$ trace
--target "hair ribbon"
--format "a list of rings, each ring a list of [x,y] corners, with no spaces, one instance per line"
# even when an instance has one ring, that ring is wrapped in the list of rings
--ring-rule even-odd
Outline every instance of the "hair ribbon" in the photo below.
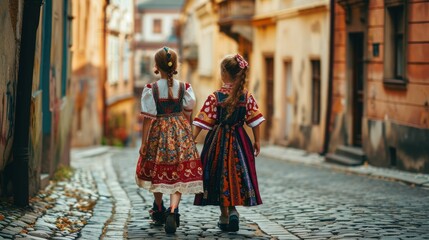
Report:
[[[238,63],[239,63],[239,67],[242,69],[243,69],[249,66],[248,62],[239,54],[237,53],[235,57]]]
[[[167,65],[170,67],[172,67],[173,64],[171,60],[171,53],[169,52],[169,48],[165,46],[164,48],[163,48],[166,53],[168,63],[167,61]]]

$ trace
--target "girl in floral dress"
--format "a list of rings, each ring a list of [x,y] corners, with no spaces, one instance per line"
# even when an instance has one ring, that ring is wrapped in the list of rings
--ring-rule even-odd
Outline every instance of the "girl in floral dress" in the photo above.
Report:
[[[220,205],[221,214],[218,225],[223,231],[239,231],[239,215],[235,207],[239,205],[246,206],[253,206],[262,204],[259,192],[255,167],[255,158],[260,152],[259,134],[259,126],[265,119],[259,111],[254,97],[244,89],[248,64],[239,54],[225,57],[221,63],[221,77],[224,84],[222,88],[209,95],[200,112],[194,120],[194,139],[198,136],[202,129],[209,130],[205,140],[201,156],[203,167],[204,193],[196,195],[194,205]],[[253,145],[243,126],[245,122],[253,131],[254,141]]]
[[[164,47],[155,53],[155,73],[161,75],[161,79],[144,87],[141,99],[141,112],[143,116],[142,141],[139,160],[136,168],[136,183],[141,187],[153,192],[155,199],[150,213],[155,224],[165,224],[165,232],[174,233],[180,224],[178,208],[182,194],[194,194],[203,192],[202,171],[201,162],[193,139],[190,118],[191,112],[195,104],[195,96],[190,84],[173,79],[173,74],[177,74],[177,54],[171,49]],[[170,207],[166,211],[162,200],[163,194],[170,194]]]

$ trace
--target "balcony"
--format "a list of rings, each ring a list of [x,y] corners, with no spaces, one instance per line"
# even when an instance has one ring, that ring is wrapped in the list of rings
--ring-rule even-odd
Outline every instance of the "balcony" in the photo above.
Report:
[[[197,44],[193,43],[192,44],[188,44],[190,45],[183,46],[183,60],[187,61],[190,66],[194,68],[195,67],[196,67],[198,60],[198,48]]]
[[[364,0],[337,0],[337,3],[341,5],[341,6],[345,8],[358,6],[363,7],[368,5],[368,1]]]
[[[225,0],[220,2],[219,3],[218,7],[219,13],[219,19],[218,23],[220,27],[220,30],[238,42],[241,37],[248,41],[252,43],[252,30],[251,21],[254,14],[255,8],[255,0]]]
[[[363,23],[367,22],[368,12],[367,14],[368,5],[368,1],[364,0],[337,0],[337,3],[343,7],[345,11],[345,19],[347,24],[350,24],[352,20],[353,16],[353,14],[358,14],[355,16],[359,16],[361,22]],[[355,9],[354,11],[351,9]]]

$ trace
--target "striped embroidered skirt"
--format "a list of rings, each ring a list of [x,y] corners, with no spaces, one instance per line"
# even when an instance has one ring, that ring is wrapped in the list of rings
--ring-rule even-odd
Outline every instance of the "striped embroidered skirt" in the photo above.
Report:
[[[255,160],[253,147],[248,135],[242,126],[227,126],[216,125],[207,135],[201,157],[203,169],[204,193],[196,195],[194,203],[196,205],[243,206],[253,206],[262,204],[259,191],[255,166]]]

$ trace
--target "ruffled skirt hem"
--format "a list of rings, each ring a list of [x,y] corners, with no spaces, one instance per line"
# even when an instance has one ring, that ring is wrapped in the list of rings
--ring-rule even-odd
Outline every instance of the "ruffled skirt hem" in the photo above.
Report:
[[[203,181],[197,180],[199,181],[187,182],[179,182],[172,184],[154,184],[150,181],[146,181],[139,178],[138,178],[136,174],[135,178],[136,184],[141,188],[143,188],[151,192],[157,192],[165,194],[174,194],[175,192],[179,192],[183,194],[195,194],[202,193],[203,191]]]

